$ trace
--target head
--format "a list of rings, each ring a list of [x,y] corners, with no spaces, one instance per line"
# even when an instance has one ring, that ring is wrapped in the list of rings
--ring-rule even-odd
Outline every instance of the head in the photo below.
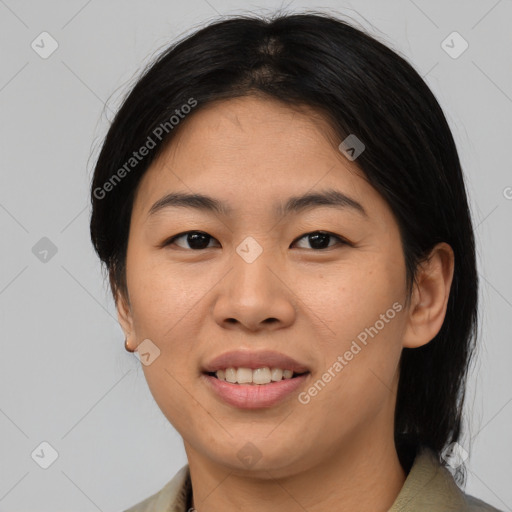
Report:
[[[451,132],[437,100],[417,72],[398,54],[351,24],[322,14],[295,14],[273,18],[241,17],[215,22],[168,48],[148,67],[124,101],[107,134],[96,165],[91,190],[91,236],[95,249],[106,268],[123,331],[134,348],[147,339],[160,351],[156,360],[143,368],[149,387],[163,413],[181,434],[188,448],[225,467],[243,468],[238,452],[250,440],[262,455],[262,465],[284,474],[313,466],[333,454],[347,453],[368,435],[383,442],[391,437],[404,467],[410,464],[408,448],[427,446],[437,453],[460,438],[465,382],[477,327],[477,279],[473,231],[459,158]],[[204,382],[204,372],[213,357],[235,350],[273,349],[286,354],[308,367],[307,386],[297,395],[269,408],[239,409],[214,398]],[[172,204],[159,201],[174,193]]]

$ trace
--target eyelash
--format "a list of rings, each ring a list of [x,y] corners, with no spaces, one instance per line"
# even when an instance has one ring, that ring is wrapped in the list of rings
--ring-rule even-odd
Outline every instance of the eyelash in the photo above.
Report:
[[[338,245],[351,245],[347,240],[339,236],[329,232],[321,230],[316,231],[308,232],[295,239],[292,243],[293,244],[309,235],[316,234],[321,234],[338,240]],[[190,234],[200,234],[205,235],[211,239],[216,240],[212,236],[207,233],[200,231],[195,230],[191,230],[173,236],[162,243],[160,247],[164,247],[172,245],[177,239],[184,237]],[[334,245],[321,249],[310,249],[316,252],[320,252],[334,247]],[[212,247],[207,247],[203,249],[189,249],[192,251],[198,252]]]

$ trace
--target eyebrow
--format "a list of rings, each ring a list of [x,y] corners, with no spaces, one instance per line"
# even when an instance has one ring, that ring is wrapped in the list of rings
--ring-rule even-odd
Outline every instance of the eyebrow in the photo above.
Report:
[[[368,217],[366,210],[358,201],[335,189],[328,189],[318,192],[308,193],[298,196],[293,196],[288,199],[285,204],[279,203],[275,205],[274,210],[277,215],[285,216],[291,213],[299,213],[306,210],[321,206],[334,207],[340,209],[350,209],[357,212],[363,216]],[[154,203],[148,212],[148,217],[152,216],[163,209],[176,207],[187,208],[191,208],[208,212],[214,212],[222,215],[229,216],[233,210],[230,206],[212,197],[197,193],[172,192],[164,196]]]

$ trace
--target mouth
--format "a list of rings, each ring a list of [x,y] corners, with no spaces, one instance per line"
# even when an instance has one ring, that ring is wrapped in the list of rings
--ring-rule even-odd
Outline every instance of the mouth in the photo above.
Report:
[[[278,405],[300,392],[300,389],[306,386],[309,378],[310,372],[294,375],[288,378],[283,378],[279,381],[272,381],[266,384],[244,383],[233,383],[219,379],[215,374],[211,375],[209,371],[201,376],[203,381],[207,388],[213,395],[217,399],[222,403],[238,409],[257,409],[270,408]],[[290,401],[289,404],[293,404],[296,401]]]
[[[257,386],[263,386],[278,382],[297,378],[309,374],[309,371],[296,371],[289,369],[263,367],[254,369],[242,367],[237,368],[233,367],[229,367],[224,369],[220,369],[216,371],[202,372],[206,375],[231,384]]]
[[[204,384],[214,397],[223,403],[239,409],[249,409],[270,408],[283,402],[307,384],[311,372],[311,368],[287,355],[282,353],[270,350],[252,351],[245,349],[241,349],[224,353],[207,362],[201,369],[201,377]]]

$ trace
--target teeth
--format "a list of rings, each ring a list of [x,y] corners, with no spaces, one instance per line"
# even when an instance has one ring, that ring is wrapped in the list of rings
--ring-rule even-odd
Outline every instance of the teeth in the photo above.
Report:
[[[231,367],[224,370],[217,370],[216,375],[219,380],[224,380],[231,383],[246,384],[252,384],[261,385],[292,378],[293,374],[293,370],[285,369],[264,367],[256,369],[244,368],[237,368]]]
[[[232,383],[236,383],[237,381],[237,373],[235,369],[236,368],[227,368],[225,371],[225,380],[228,382]],[[217,377],[220,378],[220,377],[217,371]]]
[[[251,372],[252,374],[252,382],[255,384],[267,384],[271,382],[271,372],[269,368],[265,367],[266,368],[262,368],[256,369]]]
[[[271,377],[272,381],[278,381],[282,380],[283,374],[283,370],[278,368],[273,368],[271,372]]]
[[[241,384],[244,383],[251,383],[253,380],[253,372],[251,369],[245,368],[239,368],[236,372],[236,381]]]

